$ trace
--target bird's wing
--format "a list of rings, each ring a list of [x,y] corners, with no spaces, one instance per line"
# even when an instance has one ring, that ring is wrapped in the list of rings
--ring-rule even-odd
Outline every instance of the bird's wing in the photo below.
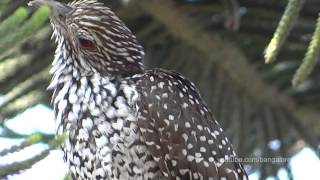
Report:
[[[224,176],[227,180],[240,179],[247,179],[247,176],[241,164],[237,162],[233,162],[235,154],[231,145],[217,121],[213,117],[204,103],[194,85],[177,73],[157,69],[146,72],[137,83],[137,89],[141,95],[138,105],[138,124],[143,140],[154,158],[159,164],[160,169],[164,176],[171,178],[179,177],[182,179],[211,179],[223,179]]]

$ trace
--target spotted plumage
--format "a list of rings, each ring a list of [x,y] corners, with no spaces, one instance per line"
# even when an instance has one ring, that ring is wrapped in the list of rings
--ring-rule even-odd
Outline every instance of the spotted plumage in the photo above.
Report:
[[[231,145],[220,126],[214,119],[198,92],[194,84],[177,73],[159,69],[145,71],[142,62],[144,54],[143,49],[129,29],[123,23],[111,10],[95,0],[82,0],[73,2],[67,5],[51,0],[36,0],[30,3],[32,6],[49,5],[52,10],[51,21],[57,43],[57,48],[51,72],[53,76],[49,89],[53,89],[53,102],[58,135],[66,134],[67,138],[62,148],[73,179],[185,179],[210,179],[215,180],[226,179],[231,180],[248,179],[241,163],[229,161],[236,156]]]

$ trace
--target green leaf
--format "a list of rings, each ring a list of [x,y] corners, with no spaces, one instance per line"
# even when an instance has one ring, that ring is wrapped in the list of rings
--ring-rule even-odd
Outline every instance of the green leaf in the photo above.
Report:
[[[10,148],[5,149],[1,151],[0,152],[0,156],[4,156],[10,153],[18,152],[19,151],[31,145],[41,142],[43,140],[43,136],[41,134],[37,133],[37,134],[30,135],[30,136],[26,138],[23,142],[18,145],[11,146]]]
[[[67,136],[66,134],[59,136],[55,139],[53,140],[49,143],[49,147],[52,149],[54,149],[58,147],[62,144],[63,144],[63,143],[65,140]]]
[[[292,81],[292,85],[295,87],[296,87],[300,84],[305,81],[305,80],[312,71],[313,70],[315,65],[320,57],[320,16],[319,16],[317,21],[316,28],[311,41],[309,45],[308,50],[304,58],[302,63],[295,74]]]
[[[289,0],[288,4],[283,15],[282,16],[277,28],[272,38],[265,51],[265,62],[268,63],[274,61],[282,46],[287,38],[287,37],[289,33],[293,27],[299,15],[299,12],[302,6],[303,2],[303,0]]]
[[[0,24],[0,37],[4,36],[7,33],[13,32],[21,22],[22,22],[26,19],[28,14],[28,10],[26,8],[22,7],[20,7],[10,16]]]
[[[0,39],[0,52],[4,52],[13,47],[17,44],[21,42],[26,38],[42,27],[42,26],[47,20],[49,16],[50,11],[50,7],[44,6],[39,8],[29,20],[23,24],[23,26],[16,31],[7,35]]]

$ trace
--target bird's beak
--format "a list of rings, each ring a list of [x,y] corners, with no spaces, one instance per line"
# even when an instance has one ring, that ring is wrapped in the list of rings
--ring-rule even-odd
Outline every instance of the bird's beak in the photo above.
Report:
[[[49,6],[52,12],[51,17],[52,18],[62,18],[66,16],[72,9],[72,8],[67,5],[63,3],[58,2],[53,0],[33,0],[28,3],[28,6],[37,8],[41,6],[45,5]]]

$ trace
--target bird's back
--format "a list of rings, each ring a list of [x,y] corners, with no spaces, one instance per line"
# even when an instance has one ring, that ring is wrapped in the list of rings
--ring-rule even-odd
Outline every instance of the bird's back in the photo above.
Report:
[[[179,74],[174,72],[159,69],[155,69],[146,72],[139,80],[137,84],[137,90],[140,94],[140,98],[137,102],[139,107],[138,114],[138,124],[143,141],[147,144],[148,149],[159,166],[161,173],[169,179],[226,179],[230,180],[241,179],[247,179],[247,176],[240,162],[233,162],[236,155],[231,144],[219,124],[213,117],[194,84]]]

